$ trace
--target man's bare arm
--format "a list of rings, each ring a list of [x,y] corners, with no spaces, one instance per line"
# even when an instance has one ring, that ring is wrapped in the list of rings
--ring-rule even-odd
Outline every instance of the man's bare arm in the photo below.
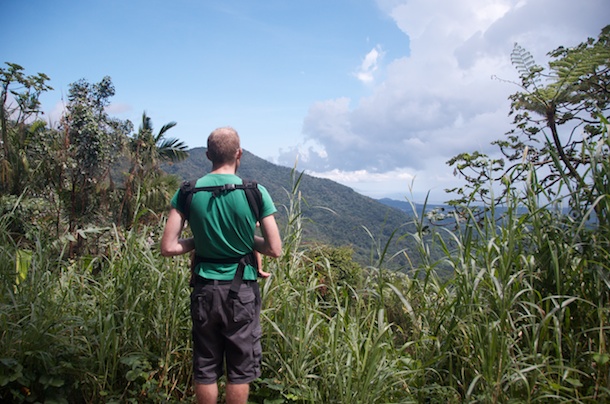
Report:
[[[282,252],[282,244],[277,224],[273,215],[269,215],[260,220],[260,226],[263,237],[255,236],[255,244],[254,246],[256,250],[265,255],[276,258],[280,256]]]
[[[161,254],[166,257],[171,256],[179,255],[187,253],[195,248],[194,239],[192,238],[181,239],[180,236],[184,227],[185,222],[184,218],[177,209],[172,208],[169,214],[161,241]]]

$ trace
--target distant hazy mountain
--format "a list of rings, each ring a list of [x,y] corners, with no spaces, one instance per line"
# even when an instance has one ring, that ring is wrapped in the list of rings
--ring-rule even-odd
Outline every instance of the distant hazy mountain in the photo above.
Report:
[[[365,228],[375,237],[375,243],[383,248],[393,231],[400,229],[394,235],[393,240],[398,240],[399,236],[413,230],[409,223],[410,215],[399,207],[386,204],[357,193],[350,188],[327,179],[318,178],[304,174],[299,187],[302,197],[302,208],[304,235],[304,242],[326,244],[336,246],[351,246],[354,250],[356,259],[364,265],[375,264],[377,257],[372,252],[373,241]],[[278,220],[283,227],[286,222],[286,208],[292,188],[291,169],[273,164],[245,151],[238,174],[245,179],[255,180],[268,189],[279,210]],[[196,179],[211,171],[211,164],[205,156],[206,148],[194,148],[189,151],[190,156],[187,160],[164,167],[165,171],[182,179]],[[395,252],[408,247],[411,238],[407,237],[390,244],[389,256]],[[388,265],[391,269],[396,269],[403,265],[405,260],[399,256]]]
[[[431,204],[425,205],[414,203],[412,204],[406,200],[402,201],[393,199],[383,198],[378,200],[379,202],[385,205],[402,211],[408,214],[412,214],[414,209],[415,209],[419,216],[424,212],[424,207],[427,212],[436,208],[448,208],[448,205],[435,204]]]

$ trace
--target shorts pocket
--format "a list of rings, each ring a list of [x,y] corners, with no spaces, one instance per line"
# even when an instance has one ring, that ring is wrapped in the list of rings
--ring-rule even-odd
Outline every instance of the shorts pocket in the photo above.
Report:
[[[255,311],[255,295],[251,289],[241,290],[236,299],[232,299],[233,316],[232,316],[234,323],[247,322],[251,321],[254,317]]]
[[[205,292],[201,291],[198,293],[191,293],[191,303],[190,307],[191,313],[191,317],[194,324],[198,323],[202,324],[206,322],[208,316],[207,312],[211,306],[211,296]]]

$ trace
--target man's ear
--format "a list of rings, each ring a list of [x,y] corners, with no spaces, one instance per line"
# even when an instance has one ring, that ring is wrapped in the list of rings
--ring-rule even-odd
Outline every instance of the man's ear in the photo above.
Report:
[[[239,148],[236,155],[236,159],[241,159],[242,155],[243,155],[243,151],[242,148]]]
[[[211,161],[211,159],[208,151],[206,151],[206,157],[209,158],[207,159]]]

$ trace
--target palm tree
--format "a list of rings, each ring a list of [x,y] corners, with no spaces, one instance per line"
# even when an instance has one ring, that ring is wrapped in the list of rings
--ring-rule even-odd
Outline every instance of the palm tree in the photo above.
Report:
[[[130,208],[135,207],[135,204],[131,204],[135,188],[140,193],[140,188],[147,183],[151,184],[160,183],[151,180],[165,175],[161,169],[161,163],[172,163],[184,160],[188,157],[187,145],[182,141],[175,138],[166,138],[166,132],[178,124],[172,121],[162,126],[156,136],[153,132],[153,126],[151,118],[144,112],[142,116],[142,121],[137,133],[129,140],[129,150],[131,163],[131,167],[125,183],[125,194],[119,212],[118,220],[120,225],[125,205]],[[132,209],[129,209],[128,216],[132,216]]]
[[[156,135],[153,134],[153,127],[151,118],[144,112],[142,118],[142,122],[136,135],[132,140],[131,149],[135,158],[132,162],[134,163],[142,178],[153,173],[159,173],[161,163],[166,162],[171,163],[184,160],[188,157],[187,146],[180,140],[173,138],[166,138],[165,135],[167,131],[174,127],[177,123],[172,121],[164,125]]]

